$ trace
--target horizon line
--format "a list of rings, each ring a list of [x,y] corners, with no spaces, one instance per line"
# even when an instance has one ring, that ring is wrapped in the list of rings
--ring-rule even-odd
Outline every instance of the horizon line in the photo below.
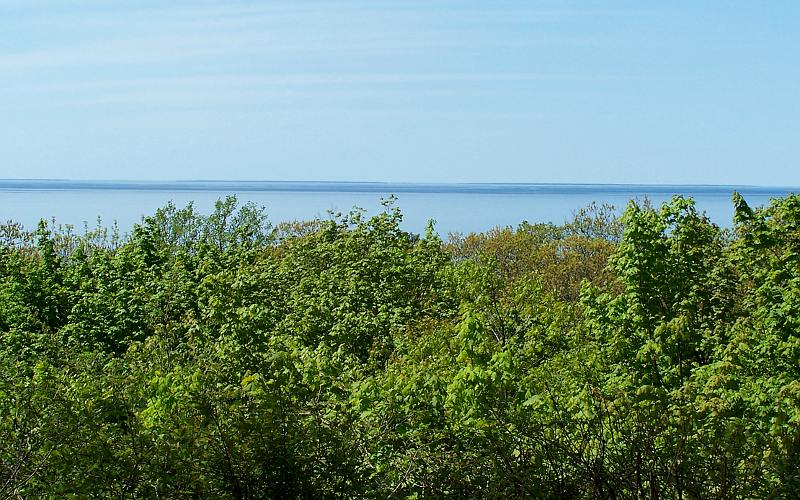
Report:
[[[621,186],[644,187],[715,187],[726,188],[735,187],[758,188],[800,188],[800,186],[772,184],[735,184],[665,182],[661,183],[645,182],[595,182],[543,181],[394,181],[326,180],[285,180],[263,179],[115,179],[93,178],[82,179],[64,178],[0,178],[0,185],[9,183],[26,182],[36,183],[103,184],[137,184],[158,185],[199,183],[214,184],[326,184],[383,185],[430,186]]]
[[[744,194],[776,195],[781,196],[800,191],[797,186],[772,186],[725,184],[654,184],[632,183],[567,183],[545,182],[448,182],[365,181],[207,180],[119,180],[87,179],[0,179],[0,191],[88,191],[92,190],[174,192],[226,192],[233,194],[240,192],[372,193],[390,196],[397,194],[475,194],[514,195],[552,195],[577,194],[597,191],[620,195],[687,195],[692,196],[697,194],[730,196],[734,191]]]

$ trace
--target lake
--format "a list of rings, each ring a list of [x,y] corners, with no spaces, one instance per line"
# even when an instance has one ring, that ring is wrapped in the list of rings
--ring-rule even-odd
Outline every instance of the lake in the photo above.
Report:
[[[731,226],[733,210],[730,197],[734,190],[740,192],[752,207],[765,204],[772,198],[800,190],[788,187],[660,185],[561,184],[437,184],[415,183],[191,181],[158,182],[146,181],[0,180],[0,220],[20,222],[32,229],[40,218],[55,218],[58,223],[83,227],[85,221],[94,226],[99,216],[105,225],[115,220],[123,232],[130,231],[143,215],[150,214],[171,200],[180,207],[192,202],[202,213],[208,213],[216,200],[232,194],[242,202],[251,201],[266,208],[270,221],[276,222],[330,217],[328,212],[346,212],[355,207],[361,207],[371,214],[381,210],[381,199],[394,194],[404,217],[403,228],[416,232],[423,231],[429,219],[436,220],[436,231],[443,236],[453,232],[483,231],[498,225],[516,225],[523,221],[561,223],[571,218],[574,211],[592,202],[609,203],[622,210],[630,199],[642,200],[646,197],[659,204],[677,194],[694,197],[698,207],[720,226]]]

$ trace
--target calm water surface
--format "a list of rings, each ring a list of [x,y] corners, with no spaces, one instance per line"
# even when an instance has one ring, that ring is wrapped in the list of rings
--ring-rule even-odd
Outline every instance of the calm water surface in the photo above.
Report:
[[[233,193],[242,202],[251,201],[265,207],[272,222],[330,217],[328,212],[346,212],[355,207],[365,208],[371,215],[381,210],[381,199],[394,194],[404,217],[403,228],[416,232],[423,231],[429,219],[435,220],[437,233],[444,236],[452,232],[484,231],[495,226],[516,225],[523,221],[561,223],[570,218],[575,210],[594,202],[611,204],[621,209],[632,199],[648,198],[657,203],[665,201],[675,194],[693,196],[699,208],[705,211],[714,222],[730,227],[733,213],[731,195],[734,190],[740,191],[751,206],[766,204],[770,198],[784,196],[799,189],[746,186],[677,186],[534,184],[405,184],[294,182],[144,182],[0,180],[0,221],[13,220],[34,228],[40,218],[55,218],[57,222],[82,228],[85,222],[94,227],[99,216],[104,225],[116,221],[123,232],[130,231],[143,215],[150,214],[170,201],[181,207],[191,202],[203,213],[208,213],[216,200]]]

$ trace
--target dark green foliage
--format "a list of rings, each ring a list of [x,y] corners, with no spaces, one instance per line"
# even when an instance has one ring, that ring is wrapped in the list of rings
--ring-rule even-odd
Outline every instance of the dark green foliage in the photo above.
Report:
[[[695,209],[691,199],[676,198],[658,208],[631,204],[618,220],[610,207],[589,206],[563,226],[533,223],[440,241],[430,230],[423,237],[400,230],[401,213],[391,206],[372,218],[358,211],[331,219],[270,226],[262,209],[227,198],[208,216],[170,204],[142,221],[128,238],[100,229],[79,234],[43,221],[33,233],[11,223],[0,226],[0,498],[267,498],[392,497],[521,498],[792,498],[800,488],[800,199],[793,195],[754,211],[736,194],[734,231],[721,230]]]

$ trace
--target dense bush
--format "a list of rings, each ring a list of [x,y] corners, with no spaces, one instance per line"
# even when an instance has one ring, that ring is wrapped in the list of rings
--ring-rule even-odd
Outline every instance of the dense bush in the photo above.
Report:
[[[719,229],[683,197],[657,208],[631,203],[619,220],[607,207],[588,206],[566,225],[532,224],[441,240],[431,230],[416,236],[400,229],[401,213],[390,205],[371,219],[358,211],[334,219],[270,226],[262,210],[227,198],[208,216],[170,205],[147,217],[124,239],[102,229],[82,235],[44,222],[32,233],[12,223],[0,227],[0,497],[234,498],[304,497],[789,498],[800,489],[800,196],[791,196],[754,211],[736,195],[734,229]]]

